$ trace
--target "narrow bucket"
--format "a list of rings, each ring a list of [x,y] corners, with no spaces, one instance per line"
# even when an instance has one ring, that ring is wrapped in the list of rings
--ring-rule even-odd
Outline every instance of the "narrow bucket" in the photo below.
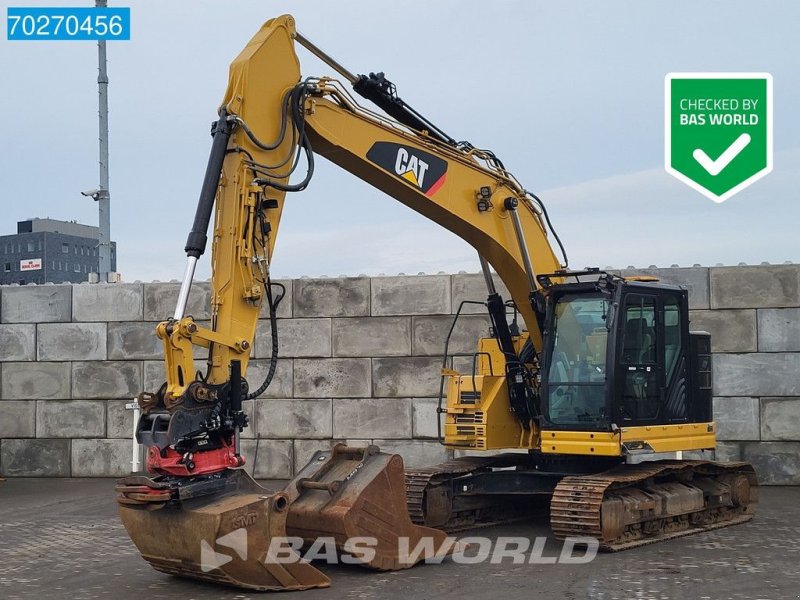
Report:
[[[333,538],[339,551],[347,553],[363,566],[379,570],[394,570],[408,568],[425,559],[440,558],[456,550],[443,531],[413,524],[407,510],[404,464],[401,455],[380,453],[378,446],[354,447],[338,444],[330,450],[316,452],[310,461],[283,491],[294,498],[288,509],[287,535],[303,538],[308,546],[321,538]],[[348,547],[348,541],[359,540],[360,549],[371,549],[352,553],[353,544]]]

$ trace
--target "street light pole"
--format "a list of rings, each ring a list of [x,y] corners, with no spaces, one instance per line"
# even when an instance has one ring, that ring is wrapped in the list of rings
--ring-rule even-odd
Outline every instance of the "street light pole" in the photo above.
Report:
[[[108,123],[108,82],[106,54],[106,41],[102,39],[98,41],[98,64],[99,122],[99,173],[100,177],[99,190],[97,196],[99,216],[99,281],[104,282],[108,281],[111,270],[110,204],[109,175],[109,153],[108,140],[109,136]],[[107,5],[107,0],[95,0],[95,7],[104,9]]]

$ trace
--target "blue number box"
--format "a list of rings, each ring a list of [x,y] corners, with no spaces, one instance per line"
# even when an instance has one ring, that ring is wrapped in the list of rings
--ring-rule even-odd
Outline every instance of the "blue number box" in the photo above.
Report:
[[[7,40],[37,40],[41,41],[62,40],[130,40],[130,7],[101,8],[81,7],[7,7]]]

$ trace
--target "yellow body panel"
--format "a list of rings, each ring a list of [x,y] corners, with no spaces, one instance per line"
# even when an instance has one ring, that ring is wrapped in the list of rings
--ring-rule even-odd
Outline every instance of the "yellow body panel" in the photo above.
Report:
[[[695,450],[712,449],[716,447],[716,426],[714,422],[708,423],[695,423],[629,427],[621,428],[621,439],[624,444],[634,441],[644,441],[656,452],[669,452]]]
[[[542,437],[541,452],[547,454],[563,454],[596,456],[620,456],[622,452],[618,433],[610,432],[566,431],[559,430],[555,431],[543,430]]]
[[[623,456],[626,452],[623,443],[641,453],[654,453],[710,449],[716,446],[716,428],[714,423],[701,423],[624,427],[614,432],[544,430],[540,432],[534,423],[528,431],[524,429],[509,408],[508,388],[505,379],[505,360],[495,338],[484,338],[479,341],[476,375],[458,373],[449,370],[442,375],[447,377],[447,406],[445,424],[445,445],[454,448],[468,448],[474,450],[521,449],[538,450],[545,454],[597,456]],[[528,336],[527,331],[513,340],[518,353]]]
[[[664,425],[625,427],[616,432],[563,431],[543,430],[541,453],[552,454],[567,454],[613,456],[620,456],[626,453],[621,445],[625,444],[639,452],[637,446],[641,445],[641,453],[645,454],[650,451],[657,453],[709,449],[713,449],[716,444],[716,428],[714,422]]]
[[[448,403],[445,424],[445,445],[466,449],[489,450],[512,448],[534,448],[536,444],[535,430],[524,430],[520,423],[509,409],[508,390],[503,372],[499,375],[492,376],[486,375],[465,375],[450,377],[448,385]]]
[[[535,449],[538,444],[538,430],[533,423],[527,431],[510,410],[507,384],[505,376],[505,361],[496,338],[483,338],[479,340],[475,374],[460,374],[451,370],[442,375],[448,377],[447,388],[447,412],[445,422],[445,446],[477,450],[518,449]],[[515,350],[519,353],[528,338],[528,332],[513,338]]]

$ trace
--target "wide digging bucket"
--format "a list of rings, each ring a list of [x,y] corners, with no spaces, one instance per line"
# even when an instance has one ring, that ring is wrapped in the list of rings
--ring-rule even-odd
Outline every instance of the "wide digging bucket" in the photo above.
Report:
[[[330,450],[316,452],[311,460],[283,491],[294,500],[290,503],[286,528],[288,535],[303,538],[308,545],[321,538],[333,538],[338,549],[356,558],[355,553],[348,551],[348,540],[362,539],[364,546],[374,549],[374,556],[368,559],[368,553],[358,553],[364,566],[381,570],[393,570],[411,567],[419,561],[448,554],[456,549],[448,543],[446,534],[439,530],[413,524],[407,510],[404,467],[402,456],[383,453],[376,446],[354,447],[338,444]]]
[[[129,535],[143,557],[157,570],[169,574],[261,591],[280,590],[301,590],[330,586],[330,580],[318,570],[285,550],[281,561],[271,560],[267,554],[272,539],[286,537],[286,523],[290,498],[283,493],[272,494],[260,486],[244,470],[229,470],[213,477],[172,479],[132,477],[121,480],[117,486],[121,519]]]

